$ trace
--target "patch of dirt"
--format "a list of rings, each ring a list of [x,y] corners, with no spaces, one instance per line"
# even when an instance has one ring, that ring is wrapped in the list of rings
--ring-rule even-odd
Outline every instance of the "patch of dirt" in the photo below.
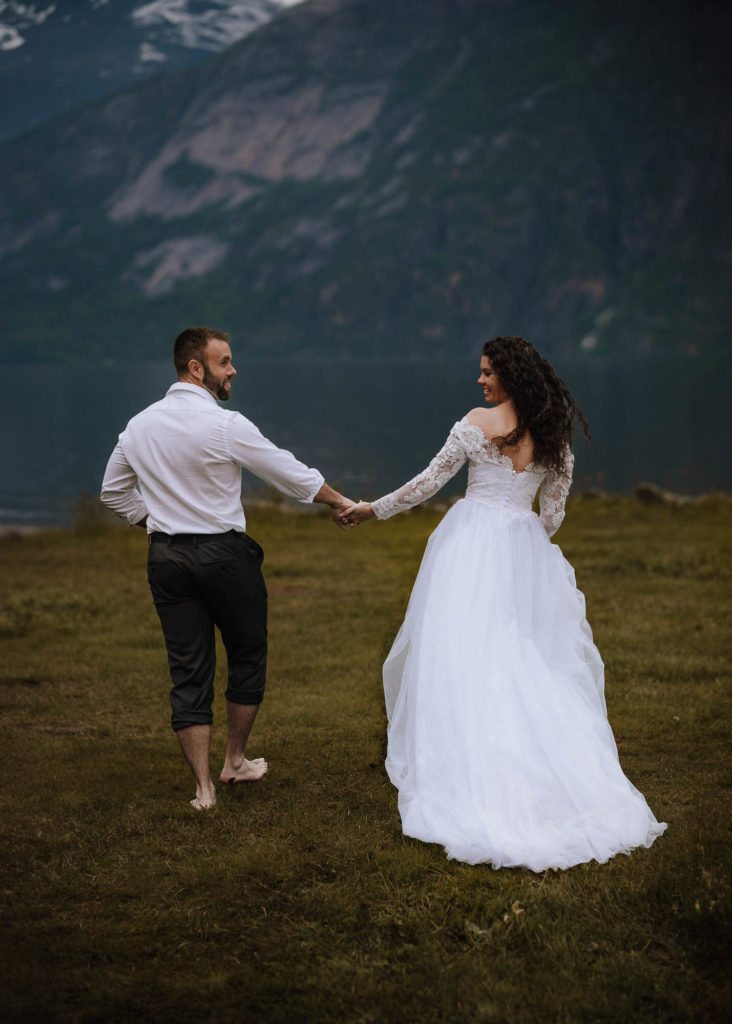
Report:
[[[29,728],[39,732],[57,735],[79,735],[93,731],[87,726],[79,724],[77,725],[58,725],[39,723],[33,723]]]

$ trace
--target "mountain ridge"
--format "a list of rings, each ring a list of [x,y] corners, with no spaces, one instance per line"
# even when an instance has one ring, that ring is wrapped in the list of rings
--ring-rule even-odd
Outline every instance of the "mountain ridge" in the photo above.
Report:
[[[186,323],[208,321],[245,331],[250,352],[262,355],[281,348],[304,356],[440,356],[471,351],[486,333],[524,333],[552,351],[590,357],[639,351],[720,354],[727,343],[729,241],[722,227],[731,203],[724,190],[732,134],[724,103],[730,90],[710,28],[725,22],[714,4],[705,19],[673,4],[619,17],[609,4],[593,3],[572,16],[543,1],[399,0],[386,12],[378,0],[316,0],[290,10],[204,65],[163,76],[60,118],[52,125],[0,147],[0,173],[7,185],[0,200],[0,294],[10,326],[0,341],[5,359],[150,355],[150,336],[169,336]],[[89,337],[103,319],[106,335]]]

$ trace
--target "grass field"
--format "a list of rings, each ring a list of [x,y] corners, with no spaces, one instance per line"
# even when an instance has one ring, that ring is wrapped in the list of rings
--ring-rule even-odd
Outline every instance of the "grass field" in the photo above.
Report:
[[[113,528],[50,532],[0,541],[0,701],[2,705],[2,900],[0,1018],[3,1022],[108,1021],[390,1024],[394,1022],[710,1022],[726,1020],[730,993],[724,952],[729,933],[729,771],[726,767],[729,653],[732,639],[732,503],[718,498],[676,510],[613,499],[572,503],[557,540],[575,568],[606,669],[608,706],[624,769],[669,831],[649,850],[544,875],[448,862],[441,848],[402,838],[394,793],[383,769],[385,727],[379,666],[398,628],[427,536],[439,518],[424,509],[343,535],[320,516],[252,509],[248,529],[266,548],[271,648],[268,693],[252,737],[251,754],[267,756],[271,771],[261,784],[223,789],[214,812],[198,815],[187,806],[194,788],[169,727],[165,651],[145,579],[146,542],[142,531]],[[223,669],[219,664],[213,740],[215,766],[224,748]]]

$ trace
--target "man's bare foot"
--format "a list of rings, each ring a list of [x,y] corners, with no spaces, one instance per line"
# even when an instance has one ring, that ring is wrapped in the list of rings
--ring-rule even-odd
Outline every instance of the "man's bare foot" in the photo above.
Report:
[[[225,764],[220,776],[220,780],[225,783],[230,784],[249,781],[258,781],[264,776],[268,769],[267,762],[262,757],[251,760],[242,759],[240,764],[236,767],[234,763]]]
[[[204,789],[197,787],[197,791],[196,796],[193,800],[189,801],[190,805],[196,810],[207,810],[213,808],[216,803],[216,794],[215,789],[212,785],[210,788]]]

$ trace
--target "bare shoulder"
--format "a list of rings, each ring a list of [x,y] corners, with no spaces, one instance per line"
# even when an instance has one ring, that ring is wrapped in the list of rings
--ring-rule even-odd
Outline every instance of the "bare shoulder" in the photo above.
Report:
[[[465,417],[470,424],[477,426],[489,437],[502,433],[504,426],[503,415],[495,408],[483,408],[479,407],[471,410]]]
[[[496,419],[495,414],[497,410],[492,408],[476,407],[468,412],[465,417],[471,424],[480,425],[487,422],[491,422]]]

